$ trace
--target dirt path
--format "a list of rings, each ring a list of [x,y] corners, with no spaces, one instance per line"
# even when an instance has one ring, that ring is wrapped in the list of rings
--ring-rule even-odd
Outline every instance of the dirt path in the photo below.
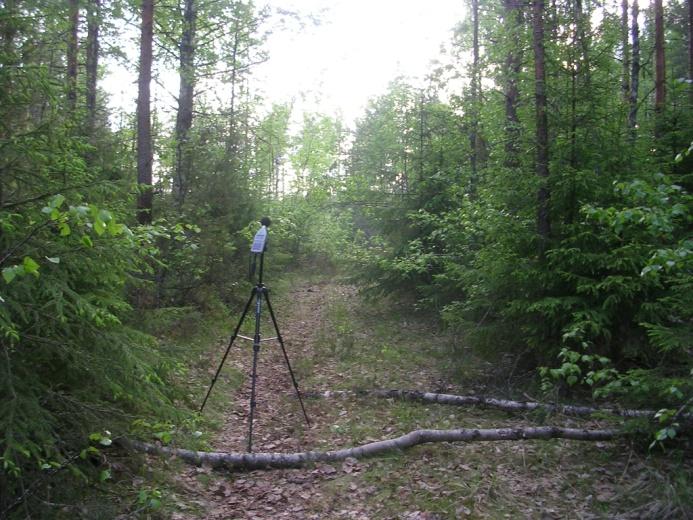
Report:
[[[309,470],[293,470],[226,475],[213,472],[207,468],[185,468],[181,480],[199,510],[191,514],[176,514],[175,518],[322,518],[317,511],[310,512],[313,503],[321,503],[326,498],[319,490],[316,482],[331,478],[338,470],[327,466],[318,466]],[[325,421],[325,413],[310,400],[305,403],[313,426],[307,427],[297,402],[289,373],[279,345],[275,342],[263,343],[258,362],[257,401],[253,442],[254,452],[271,451],[300,451],[316,448],[318,425]],[[300,386],[305,387],[306,368],[312,365],[309,361],[316,357],[315,344],[325,318],[327,284],[295,288],[283,302],[272,301],[288,354]],[[232,351],[226,363],[244,374],[246,381],[233,398],[234,407],[225,414],[224,425],[213,442],[213,448],[218,451],[246,452],[248,433],[248,411],[250,395],[250,375],[252,367],[252,344],[239,341],[240,345]],[[275,336],[266,306],[263,311],[262,333],[264,337]],[[252,325],[252,316],[244,327],[247,331]],[[321,370],[316,366],[310,370]]]
[[[364,461],[348,460],[341,464],[321,464],[301,469],[232,473],[182,466],[178,477],[180,510],[170,516],[175,519],[348,519],[543,518],[666,517],[666,512],[686,511],[654,491],[668,485],[666,469],[615,443],[582,443],[559,441],[543,441],[426,445],[401,453]],[[273,303],[292,365],[302,390],[377,388],[399,388],[468,393],[481,390],[471,383],[455,386],[447,382],[451,372],[449,342],[423,320],[384,305],[363,305],[353,287],[324,283],[298,283],[287,296]],[[489,427],[545,423],[545,418],[513,416],[500,412],[367,399],[305,400],[312,426],[305,425],[280,348],[272,342],[263,343],[259,364],[254,450],[287,452],[333,449],[396,436],[417,428]],[[211,444],[215,451],[246,451],[252,346],[245,341],[230,354],[227,364],[244,374],[245,382],[232,398],[233,407],[224,413],[223,425]],[[599,426],[585,421],[554,418],[564,425]],[[262,325],[263,336],[274,336],[269,320]]]
[[[180,480],[188,495],[188,501],[199,509],[189,514],[175,513],[174,519],[197,518],[372,518],[364,508],[364,494],[372,494],[376,488],[350,482],[347,486],[350,502],[347,510],[328,482],[342,479],[344,475],[358,476],[365,464],[349,459],[339,466],[319,465],[309,469],[252,472],[232,475],[214,472],[207,468],[184,468]],[[282,302],[272,301],[289,357],[301,388],[313,390],[358,387],[366,375],[384,383],[400,376],[408,381],[407,388],[430,389],[432,369],[421,367],[413,376],[397,366],[369,367],[367,375],[355,360],[352,366],[344,366],[339,360],[350,355],[356,341],[367,342],[374,333],[367,330],[354,330],[347,325],[358,299],[355,288],[323,282],[294,288]],[[308,428],[302,415],[281,350],[274,342],[263,343],[258,363],[257,402],[253,442],[254,451],[301,451],[347,445],[351,442],[340,433],[339,422],[358,415],[355,402],[327,403],[306,399],[305,404],[312,424]],[[225,415],[223,427],[213,442],[213,450],[243,452],[247,445],[252,345],[242,342],[230,355],[226,363],[246,376],[246,382],[233,398],[235,405]],[[262,323],[263,336],[274,336],[272,323],[266,316]],[[338,323],[326,315],[336,307]],[[385,435],[395,432],[395,428],[387,425],[382,429]],[[243,328],[252,327],[252,317]]]

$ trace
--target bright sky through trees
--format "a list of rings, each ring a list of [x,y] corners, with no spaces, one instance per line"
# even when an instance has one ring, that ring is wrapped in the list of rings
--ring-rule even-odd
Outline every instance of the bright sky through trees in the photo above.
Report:
[[[422,78],[430,68],[430,62],[438,57],[441,45],[450,41],[452,28],[465,16],[465,4],[458,0],[434,0],[426,2],[419,0],[268,0],[265,5],[272,7],[273,14],[269,24],[274,27],[281,17],[276,10],[295,12],[304,18],[304,26],[289,21],[283,29],[274,29],[267,42],[268,61],[256,67],[253,80],[254,88],[263,94],[268,103],[294,101],[294,116],[299,118],[302,111],[318,111],[331,115],[340,112],[348,123],[358,117],[369,99],[384,92],[389,81],[400,75]],[[136,93],[133,89],[135,76],[122,65],[111,63],[104,84],[111,97],[111,106],[133,111]],[[177,76],[174,71],[159,71],[159,83],[153,86],[157,103],[173,106],[165,99],[177,91]],[[133,25],[128,47],[135,61],[138,33]],[[309,14],[320,21],[313,25],[307,18]]]
[[[450,40],[452,27],[464,17],[465,5],[458,0],[435,0],[426,2],[419,0],[270,0],[269,5],[275,8],[314,13],[322,20],[318,26],[307,26],[300,32],[274,32],[268,43],[270,59],[256,71],[256,79],[271,101],[291,100],[296,97],[297,109],[319,110],[328,114],[340,110],[348,122],[359,116],[369,98],[384,92],[388,82],[398,75],[421,77],[429,70],[430,62],[438,56],[440,45]],[[301,93],[305,93],[305,100],[301,101]]]

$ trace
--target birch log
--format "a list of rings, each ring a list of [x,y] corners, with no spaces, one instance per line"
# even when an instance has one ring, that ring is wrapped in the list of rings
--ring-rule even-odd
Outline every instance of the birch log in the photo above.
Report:
[[[500,441],[562,438],[571,440],[592,441],[612,440],[621,433],[617,430],[591,430],[544,426],[545,427],[435,430],[429,429],[416,430],[396,438],[372,442],[359,446],[332,451],[312,451],[296,453],[236,453],[196,451],[162,446],[128,439],[119,439],[118,443],[129,449],[150,454],[177,457],[188,463],[196,465],[209,465],[215,468],[246,469],[294,468],[317,462],[332,462],[344,460],[348,458],[364,458],[395,450],[403,450],[420,444],[443,442]]]
[[[427,392],[403,390],[372,389],[374,390],[355,390],[315,392],[304,392],[303,396],[317,398],[350,397],[364,396],[436,403],[450,405],[491,407],[511,412],[524,411],[544,410],[549,412],[575,416],[583,416],[599,413],[632,418],[654,418],[657,411],[606,407],[607,408],[534,402],[530,401],[517,401],[475,396],[465,396]],[[677,417],[681,420],[688,422],[693,421],[693,414],[683,413]]]

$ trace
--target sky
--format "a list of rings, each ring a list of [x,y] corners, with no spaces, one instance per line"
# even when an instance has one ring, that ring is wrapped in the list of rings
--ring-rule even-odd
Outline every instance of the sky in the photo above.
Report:
[[[330,115],[340,115],[350,127],[362,113],[369,99],[385,92],[389,82],[399,75],[422,79],[430,69],[431,61],[438,57],[441,45],[451,40],[453,27],[465,16],[465,3],[461,0],[264,0],[258,0],[256,5],[268,5],[272,8],[294,11],[304,15],[314,15],[321,21],[317,24],[288,24],[286,29],[272,31],[265,46],[270,58],[255,68],[251,86],[266,99],[268,107],[273,103],[294,102],[294,121],[300,121],[303,111],[316,111]],[[102,85],[109,92],[112,107],[130,112],[135,108],[136,89],[135,62],[126,65],[112,63]],[[158,103],[171,110],[174,101],[168,93],[178,93],[176,71],[159,71],[159,83],[153,85],[153,94]],[[138,31],[133,26],[127,46],[131,55],[137,56]]]
[[[269,0],[269,6],[306,12],[318,13],[321,23],[317,26],[308,26],[302,31],[278,32],[271,35],[267,45],[270,59],[255,70],[255,82],[271,101],[295,101],[296,111],[315,110],[332,115],[341,112],[346,122],[352,122],[360,116],[369,99],[385,92],[389,82],[399,75],[422,78],[430,69],[430,62],[439,56],[440,45],[451,41],[453,27],[464,17],[465,2],[460,0]]]

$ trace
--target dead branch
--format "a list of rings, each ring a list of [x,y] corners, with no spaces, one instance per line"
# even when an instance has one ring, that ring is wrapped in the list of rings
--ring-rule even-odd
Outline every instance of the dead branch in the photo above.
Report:
[[[632,418],[644,417],[653,419],[657,411],[651,410],[625,409],[621,408],[605,408],[524,401],[516,401],[475,396],[464,396],[405,390],[392,390],[374,389],[370,390],[311,392],[302,392],[306,397],[321,398],[364,396],[436,403],[449,405],[490,407],[512,412],[542,410],[574,416],[582,416],[596,414],[606,414]],[[681,413],[677,418],[688,422],[693,420],[693,414],[687,413]]]
[[[425,443],[526,440],[536,439],[545,440],[557,438],[586,441],[601,441],[614,439],[621,433],[616,430],[591,430],[544,426],[546,427],[436,430],[427,429],[416,430],[396,438],[373,442],[355,447],[323,452],[315,451],[296,453],[235,453],[195,451],[161,446],[134,440],[120,439],[119,443],[129,449],[155,455],[174,456],[194,465],[209,465],[216,468],[237,469],[293,468],[316,462],[333,462],[353,458],[371,457],[387,451],[402,450]]]

